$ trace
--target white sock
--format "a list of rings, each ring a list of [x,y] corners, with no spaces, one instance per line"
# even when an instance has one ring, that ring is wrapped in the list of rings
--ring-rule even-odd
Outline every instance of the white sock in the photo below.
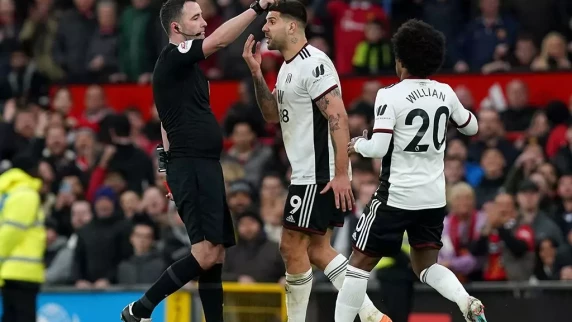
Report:
[[[345,279],[337,297],[335,312],[335,322],[353,322],[363,304],[366,293],[368,281],[370,273],[352,266],[348,265]]]
[[[438,264],[434,264],[420,273],[420,280],[424,283],[429,285],[440,293],[444,297],[451,301],[456,303],[463,312],[467,309],[468,302],[470,297],[460,282],[454,274],[454,273],[444,266]]]
[[[313,276],[311,269],[306,272],[299,274],[292,274],[286,273],[286,302],[288,322],[306,322],[306,313],[312,286]]]
[[[334,286],[338,291],[342,288],[345,278],[348,262],[347,258],[343,255],[339,254],[327,265],[324,271],[325,274],[330,280]],[[370,299],[366,294],[362,305],[359,311],[360,319],[362,321],[380,321],[383,315],[375,306]]]

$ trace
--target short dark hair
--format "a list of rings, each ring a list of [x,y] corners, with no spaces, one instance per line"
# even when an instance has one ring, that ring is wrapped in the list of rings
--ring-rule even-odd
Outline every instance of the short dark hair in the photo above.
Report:
[[[439,70],[443,63],[445,55],[445,38],[443,34],[425,22],[415,19],[411,19],[401,25],[393,37],[392,40],[395,56],[402,64],[412,76],[425,78],[435,73]]]
[[[111,128],[114,132],[116,136],[121,137],[129,137],[131,133],[131,125],[128,118],[125,114],[117,114],[119,115],[114,115],[112,119]]]
[[[170,35],[170,29],[169,27],[170,23],[178,19],[180,16],[185,3],[188,2],[195,2],[195,0],[167,0],[162,6],[160,10],[160,20],[163,28],[168,35]]]
[[[282,15],[288,16],[300,22],[305,26],[307,23],[307,14],[305,5],[301,1],[295,0],[279,0],[269,8],[269,11],[273,11],[278,12]]]

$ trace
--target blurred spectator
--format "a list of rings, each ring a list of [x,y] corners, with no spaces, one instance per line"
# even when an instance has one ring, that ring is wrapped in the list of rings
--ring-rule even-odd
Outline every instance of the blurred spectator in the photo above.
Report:
[[[224,22],[220,15],[218,14],[218,10],[214,0],[197,0],[197,2],[200,6],[202,11],[202,16],[205,20],[207,24],[205,31],[206,38]],[[219,54],[215,53],[211,55],[210,54],[209,59],[202,60],[199,65],[205,74],[209,79],[220,79],[223,75],[221,70],[219,67],[220,63]]]
[[[231,183],[227,192],[227,196],[228,204],[230,211],[233,216],[237,216],[239,214],[244,212],[253,206],[253,190],[251,186],[247,181],[243,180],[238,180]]]
[[[129,245],[129,238],[131,226],[117,214],[116,206],[117,202],[116,194],[108,187],[103,187],[97,192],[94,202],[95,216],[91,222],[78,231],[78,240],[74,255],[73,274],[73,279],[77,288],[94,288],[103,289],[116,282],[117,276],[117,267],[121,261],[131,255],[131,245]]]
[[[447,189],[448,190],[453,186],[460,182],[464,181],[465,174],[465,170],[463,160],[459,158],[451,157],[446,157],[444,163],[444,171]]]
[[[131,0],[132,5],[125,9],[121,17],[120,23],[119,54],[119,66],[122,73],[126,75],[126,80],[130,82],[137,82],[140,84],[146,84],[151,81],[152,73],[157,56],[155,50],[154,38],[148,36],[153,34],[154,20],[156,14],[151,5],[151,0]]]
[[[364,38],[364,32],[367,22],[374,20],[378,20],[382,22],[385,30],[389,30],[389,25],[386,14],[382,8],[371,0],[354,0],[348,1],[336,0],[328,1],[327,9],[333,21],[334,29],[335,49],[334,54],[337,71],[340,75],[348,74],[352,72],[352,57],[357,46]]]
[[[474,187],[478,185],[481,180],[483,175],[483,171],[479,163],[470,161],[467,160],[468,152],[467,148],[463,142],[463,140],[459,138],[455,138],[448,142],[447,141],[446,154],[446,158],[459,159],[464,163],[464,178],[470,185]]]
[[[232,147],[228,150],[223,158],[240,163],[244,167],[245,173],[245,179],[249,181],[254,187],[259,187],[262,176],[263,165],[266,164],[271,157],[271,152],[270,148],[261,144],[257,141],[257,137],[250,123],[242,121],[234,124],[231,134]]]
[[[141,194],[146,187],[155,184],[155,175],[152,162],[149,156],[140,149],[135,146],[131,137],[131,126],[126,115],[118,115],[113,118],[110,130],[112,141],[116,149],[115,153],[109,161],[109,169],[120,172],[125,178],[128,190],[132,190]]]
[[[174,212],[169,214],[169,221],[170,225],[161,232],[163,244],[163,255],[167,265],[169,265],[185,256],[187,256],[191,249],[190,241],[184,224],[178,213]]]
[[[554,271],[555,265],[556,256],[558,245],[554,240],[548,238],[542,240],[537,244],[536,253],[537,257],[536,260],[536,264],[534,272],[534,277],[538,280],[557,280],[559,276],[558,276],[557,272]]]
[[[551,101],[545,109],[545,112],[551,127],[550,133],[547,139],[545,150],[546,150],[546,154],[549,158],[553,158],[561,147],[567,145],[567,141],[566,134],[569,120],[571,119],[572,110],[569,111],[567,105],[560,101]]]
[[[531,121],[526,130],[521,137],[514,142],[515,147],[522,149],[524,144],[533,144],[540,145],[542,149],[546,145],[550,131],[550,125],[547,117],[544,111],[539,109],[535,111],[532,117]]]
[[[568,173],[570,174],[565,174],[559,179],[557,191],[560,202],[557,206],[554,217],[556,222],[559,226],[564,236],[567,236],[572,230],[572,174]]]
[[[463,26],[463,20],[462,5],[459,1],[451,0],[425,0],[421,1],[412,1],[418,3],[419,3],[421,13],[420,18],[434,27],[443,33],[447,40],[452,40],[457,39],[459,34],[462,30]],[[449,68],[453,67],[455,57],[457,50],[455,41],[447,41],[445,67]],[[443,19],[443,17],[448,17],[448,19]]]
[[[0,160],[5,160],[9,161],[20,151],[25,151],[30,148],[32,143],[35,141],[35,137],[37,126],[36,116],[33,110],[29,108],[19,108],[13,107],[15,115],[13,116],[13,123],[0,123],[0,137],[3,138],[0,142]],[[5,107],[6,110],[11,107]],[[12,120],[6,120],[9,122]]]
[[[282,230],[282,220],[285,202],[287,195],[287,191],[284,182],[280,175],[274,174],[267,174],[262,180],[260,194],[260,214],[264,224],[263,228],[268,239],[277,243],[280,242]]]
[[[525,179],[532,175],[536,170],[544,161],[544,155],[541,146],[537,144],[530,144],[525,147],[514,163],[512,168],[507,171],[506,181],[504,185],[508,193],[515,194],[517,191],[520,183]]]
[[[540,55],[534,60],[531,66],[531,70],[538,71],[554,70],[556,69],[561,70],[565,69],[567,70],[572,68],[572,64],[568,58],[568,55],[566,39],[560,34],[556,32],[550,32],[543,40]]]
[[[168,208],[167,200],[164,193],[158,188],[153,185],[145,190],[142,199],[141,208],[143,215],[150,219],[155,223],[162,229],[166,228],[169,224],[167,212],[167,206]]]
[[[13,0],[0,0],[0,79],[4,79],[9,72],[10,54],[17,44],[21,26],[17,23],[14,2]]]
[[[146,284],[150,284],[157,280],[164,270],[166,265],[161,255],[155,248],[155,241],[157,237],[154,230],[153,224],[145,221],[135,222],[130,237],[130,242],[133,248],[134,255],[127,260],[121,262],[118,267],[117,282],[124,285]]]
[[[98,139],[105,142],[109,136],[109,133],[104,132],[109,130],[103,120],[109,115],[113,113],[113,111],[107,104],[105,94],[103,88],[98,85],[92,85],[87,87],[84,98],[85,108],[78,121],[79,125],[89,127],[100,133]],[[86,0],[78,0],[82,2]]]
[[[150,155],[154,154],[156,147],[160,142],[160,140],[152,141],[145,135],[144,136],[143,130],[145,125],[142,113],[138,108],[134,107],[128,107],[124,112],[128,119],[131,127],[131,137],[134,143],[139,149],[143,150],[146,154]]]
[[[494,60],[502,60],[506,58],[510,49],[514,44],[516,40],[518,26],[516,21],[510,16],[505,14],[501,14],[499,6],[499,0],[480,0],[481,15],[473,20],[468,26],[460,38],[459,53],[454,67],[457,72],[465,72],[471,70],[480,70],[482,66]]]
[[[445,219],[442,239],[444,245],[439,254],[439,263],[449,268],[459,277],[462,282],[470,280],[473,273],[480,272],[477,259],[469,252],[471,244],[479,238],[479,234],[486,221],[486,215],[475,208],[476,204],[475,195],[473,189],[467,183],[457,183],[451,187],[449,192],[448,201],[450,212]]]
[[[529,180],[525,180],[520,185],[517,194],[517,200],[521,217],[523,223],[531,226],[535,234],[535,240],[539,241],[543,239],[549,238],[561,245],[564,241],[561,231],[555,223],[550,218],[548,214],[541,212],[539,208],[540,200],[539,188],[535,183]]]
[[[257,214],[252,212],[244,212],[236,217],[238,236],[237,245],[227,250],[223,272],[223,280],[230,281],[236,281],[243,284],[256,283],[275,283],[284,278],[285,274],[285,267],[278,248],[278,243],[268,240],[262,228],[264,224]],[[244,263],[250,263],[245,266]]]
[[[74,260],[74,255],[78,239],[78,231],[92,220],[93,216],[90,203],[84,201],[76,201],[72,204],[71,211],[71,223],[74,233],[68,238],[64,248],[60,249],[53,260],[50,265],[47,265],[46,278],[46,284],[58,284],[60,285],[72,283],[72,268]]]
[[[353,56],[352,63],[354,72],[361,75],[373,75],[378,74],[382,71],[392,70],[395,63],[394,59],[388,31],[384,29],[383,22],[376,20],[367,23],[365,27],[365,40],[358,43]]]
[[[474,162],[480,162],[484,150],[488,148],[495,148],[501,151],[507,165],[512,164],[518,155],[517,151],[509,141],[505,139],[503,125],[500,120],[498,113],[493,110],[483,108],[479,110],[477,117],[479,122],[479,129],[478,133],[474,138],[468,148],[468,160]]]
[[[67,238],[58,234],[57,229],[57,223],[53,218],[48,218],[45,223],[46,231],[46,251],[44,255],[44,264],[47,268],[50,266],[58,252],[66,246]]]
[[[28,18],[25,21],[20,34],[20,41],[29,46],[32,52],[32,56],[37,66],[39,71],[53,81],[60,81],[64,76],[64,72],[54,59],[53,50],[58,29],[58,22],[52,10],[53,0],[37,0],[32,4]]]
[[[96,0],[74,0],[75,7],[64,13],[59,21],[58,29],[53,50],[53,57],[57,64],[63,68],[66,73],[67,80],[71,82],[85,82],[87,79],[87,67],[86,62],[89,43],[92,36],[97,28],[97,23],[94,16],[93,7]]]
[[[520,223],[517,218],[517,213],[513,197],[507,194],[502,193],[497,195],[494,202],[487,205],[485,212],[487,216],[487,220],[482,230],[479,238],[471,247],[471,253],[475,256],[481,256],[486,255],[483,277],[485,281],[501,281],[505,280],[516,281],[526,281],[532,276],[534,268],[534,233],[532,228],[526,224]]]
[[[500,116],[506,131],[524,131],[530,125],[535,109],[530,106],[528,89],[525,83],[521,80],[515,79],[510,82],[506,87],[507,99],[507,109],[502,112]]]
[[[123,214],[126,219],[131,220],[136,214],[140,213],[141,209],[141,200],[139,196],[133,191],[128,190],[123,193],[120,198],[120,203],[121,209]]]
[[[350,111],[352,115],[356,115],[365,116],[367,124],[372,123],[374,116],[374,107],[376,98],[378,91],[382,88],[382,84],[377,81],[371,80],[373,81],[367,81],[363,84],[361,96],[357,98],[354,102],[352,102]],[[350,124],[350,135],[353,137],[358,136],[362,136],[363,127],[359,131],[357,127],[352,128],[352,124]]]
[[[43,75],[39,73],[34,62],[31,61],[27,48],[20,46],[12,49],[10,64],[10,70],[7,76],[0,83],[0,99],[8,99],[13,98],[27,102],[32,102],[44,107],[48,107],[49,103],[48,92],[48,81]]]
[[[238,88],[238,101],[236,102],[227,109],[223,122],[223,129],[226,136],[229,137],[232,133],[236,124],[246,122],[250,124],[257,136],[261,137],[265,135],[265,129],[266,123],[254,98],[251,79],[245,79],[240,82]]]
[[[98,27],[94,32],[89,41],[86,59],[87,69],[90,74],[89,79],[95,82],[117,81],[117,73],[119,72],[118,53],[118,39],[117,16],[117,8],[115,2],[108,0],[97,2],[97,13]]]
[[[566,133],[567,144],[561,147],[558,151],[553,160],[558,170],[562,173],[572,173],[572,120],[570,120],[568,126]]]
[[[493,200],[500,191],[500,189],[503,185],[505,180],[505,174],[504,170],[506,165],[506,161],[500,151],[494,148],[490,148],[485,150],[482,156],[481,165],[484,173],[482,179],[475,189],[477,208],[481,209],[486,202]]]

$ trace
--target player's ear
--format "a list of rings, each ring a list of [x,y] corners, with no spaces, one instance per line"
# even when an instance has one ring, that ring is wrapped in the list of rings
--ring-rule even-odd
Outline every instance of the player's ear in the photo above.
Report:
[[[296,29],[296,23],[295,21],[291,21],[288,25],[288,34],[291,35],[295,33]]]
[[[176,32],[174,33],[179,33],[181,32],[180,27],[178,24],[179,23],[173,22],[171,24],[171,28]]]

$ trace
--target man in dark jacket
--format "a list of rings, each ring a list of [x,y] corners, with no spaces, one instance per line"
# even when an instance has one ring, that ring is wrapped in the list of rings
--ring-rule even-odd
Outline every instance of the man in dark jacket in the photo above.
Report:
[[[117,268],[120,262],[131,255],[131,248],[129,244],[130,224],[124,219],[117,215],[116,208],[117,199],[112,189],[108,187],[104,187],[97,191],[94,201],[95,207],[95,218],[78,232],[78,242],[76,247],[74,256],[73,273],[76,287],[81,288],[105,288],[116,281]]]
[[[268,240],[262,228],[263,223],[258,214],[250,211],[247,211],[236,216],[238,235],[238,241],[236,246],[227,250],[223,274],[223,280],[232,281],[237,281],[241,283],[253,283],[257,282],[268,283],[276,283],[285,277],[285,268],[279,251],[278,244]]]
[[[161,255],[154,246],[156,238],[156,227],[148,220],[141,219],[135,222],[130,239],[131,244],[133,247],[134,255],[129,259],[121,263],[118,268],[117,279],[118,284],[150,284],[157,280],[167,266]]]

